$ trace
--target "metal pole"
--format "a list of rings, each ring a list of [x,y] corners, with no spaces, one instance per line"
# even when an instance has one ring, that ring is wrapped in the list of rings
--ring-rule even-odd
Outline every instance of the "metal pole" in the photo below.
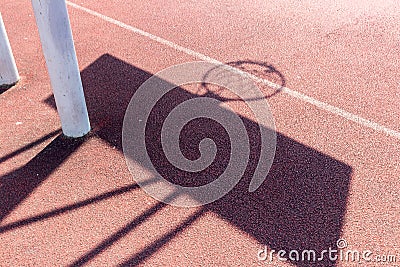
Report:
[[[0,12],[0,86],[5,85],[12,85],[16,83],[19,79],[19,77],[17,69],[8,38],[2,17]]]
[[[71,137],[80,137],[86,134],[90,131],[90,126],[86,104],[73,40],[67,8],[65,0],[32,0],[32,3],[42,45],[44,56],[46,61],[49,74],[57,108],[61,122],[64,135]]]

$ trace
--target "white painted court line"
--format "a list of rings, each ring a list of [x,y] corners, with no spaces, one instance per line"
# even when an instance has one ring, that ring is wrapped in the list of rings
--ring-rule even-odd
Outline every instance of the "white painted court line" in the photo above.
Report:
[[[361,125],[386,134],[397,139],[400,139],[400,132],[386,127],[380,124],[351,113],[342,109],[316,99],[286,87],[282,87],[279,85],[265,79],[263,79],[249,73],[245,73],[257,81],[273,88],[281,88],[281,91],[293,97],[315,106],[321,109],[349,120]],[[162,38],[142,30],[134,27],[112,18],[69,1],[66,1],[68,5],[74,8],[85,12],[117,26],[146,37],[157,42],[170,47],[176,50],[187,54],[202,60],[212,63],[225,65],[225,64],[215,59],[190,49],[184,47]],[[233,67],[226,65],[229,69]]]

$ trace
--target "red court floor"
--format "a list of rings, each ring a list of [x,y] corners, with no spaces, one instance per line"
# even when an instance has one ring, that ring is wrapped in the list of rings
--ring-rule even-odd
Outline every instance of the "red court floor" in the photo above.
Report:
[[[400,266],[400,110],[398,105],[400,98],[400,7],[397,1],[301,1],[289,0],[267,1],[123,1],[71,1],[67,2],[89,114],[93,130],[87,137],[71,141],[62,135],[30,1],[0,0],[1,11],[21,78],[17,85],[0,93],[0,266],[330,266]],[[241,101],[227,101],[246,124],[254,154],[242,179],[232,191],[216,202],[196,208],[180,208],[161,203],[148,196],[135,182],[126,165],[121,144],[122,119],[130,99],[140,85],[158,71],[176,64],[198,60],[228,63],[262,78],[259,85],[266,97],[274,117],[278,136],[275,160],[263,184],[253,194],[247,191],[257,159],[257,123]],[[337,249],[337,239],[347,246],[340,251],[351,256],[330,260],[326,258],[312,263],[300,260],[279,260],[277,251],[293,251]],[[197,133],[214,135],[223,146],[226,138],[216,125],[199,122],[184,141],[190,154],[190,143]],[[179,89],[154,118],[165,116],[168,103],[206,94],[206,87],[198,91],[189,86]],[[229,154],[228,148],[217,155],[216,173],[220,172]],[[152,153],[159,168],[169,168],[154,144]],[[352,262],[353,253],[368,251],[370,261]],[[261,249],[273,254],[273,259],[260,260]],[[156,141],[157,120],[150,129]],[[271,82],[284,88],[278,92],[271,88]],[[216,90],[213,97],[225,97],[224,92]]]

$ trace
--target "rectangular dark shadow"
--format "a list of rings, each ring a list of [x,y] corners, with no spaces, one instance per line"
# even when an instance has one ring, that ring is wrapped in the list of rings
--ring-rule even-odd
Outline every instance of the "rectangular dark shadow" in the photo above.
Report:
[[[249,234],[267,247],[276,251],[284,250],[288,253],[292,250],[315,250],[317,254],[330,247],[335,248],[336,242],[340,237],[345,214],[352,168],[344,163],[279,133],[275,159],[271,169],[261,187],[253,193],[248,192],[248,187],[259,158],[260,132],[257,123],[241,116],[250,140],[251,157],[243,177],[234,189],[220,200],[204,206],[202,211],[212,211],[239,229]],[[121,134],[124,115],[131,98],[143,82],[153,75],[106,53],[82,71],[82,78],[90,119],[95,135],[122,150]],[[172,182],[188,186],[210,182],[210,178],[222,173],[229,159],[230,145],[226,146],[228,139],[223,130],[215,122],[204,119],[198,119],[186,127],[180,140],[180,145],[184,155],[192,159],[197,158],[199,153],[196,148],[201,138],[208,137],[215,139],[218,150],[216,158],[211,167],[202,172],[191,177],[188,173],[177,170],[168,162],[161,147],[160,132],[163,121],[170,111],[179,103],[199,96],[177,87],[165,96],[151,114],[151,122],[147,127],[146,138],[153,164],[161,174]],[[321,261],[312,262],[293,259],[292,263],[298,266],[335,266],[336,262],[325,258]],[[149,255],[143,254],[139,260],[134,256],[128,263],[136,265],[155,251],[150,249]],[[45,101],[54,106],[54,101],[51,97]],[[94,251],[87,253],[95,258]],[[132,158],[141,164],[140,159]],[[163,245],[169,240],[162,240]],[[257,257],[257,250],[253,256]]]

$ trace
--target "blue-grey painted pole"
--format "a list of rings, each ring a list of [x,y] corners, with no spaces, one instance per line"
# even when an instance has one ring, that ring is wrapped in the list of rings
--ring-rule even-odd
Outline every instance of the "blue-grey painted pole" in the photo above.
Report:
[[[19,80],[19,76],[16,65],[11,48],[6,31],[2,17],[0,12],[0,86],[5,85],[13,85]]]
[[[48,70],[58,112],[61,122],[64,135],[71,137],[82,137],[90,131],[90,124],[77,60],[67,8],[65,0],[32,0],[32,3],[42,45],[42,47]]]

